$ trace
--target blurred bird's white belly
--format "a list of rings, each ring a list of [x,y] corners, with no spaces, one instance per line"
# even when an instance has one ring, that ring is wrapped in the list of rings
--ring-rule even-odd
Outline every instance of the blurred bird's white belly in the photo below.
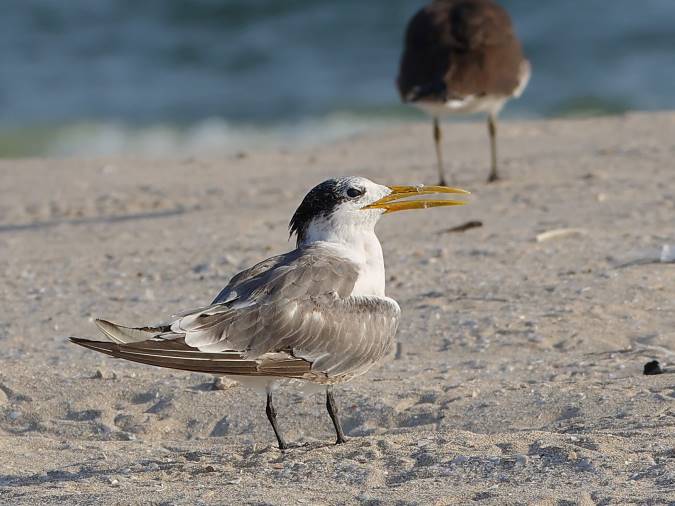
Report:
[[[503,96],[486,96],[480,97],[472,96],[468,96],[461,99],[454,99],[443,102],[426,102],[420,101],[413,104],[428,114],[434,117],[444,117],[448,116],[481,113],[496,114],[500,112],[508,98]]]
[[[531,76],[531,67],[529,61],[524,61],[520,64],[518,85],[513,91],[511,95],[484,95],[482,96],[470,95],[460,98],[452,99],[445,102],[423,101],[414,102],[413,104],[428,114],[434,117],[442,117],[456,115],[480,113],[494,114],[498,114],[510,98],[519,98],[527,86]]]

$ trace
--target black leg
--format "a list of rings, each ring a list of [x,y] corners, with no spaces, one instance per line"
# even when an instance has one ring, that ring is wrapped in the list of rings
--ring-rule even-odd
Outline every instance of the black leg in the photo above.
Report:
[[[491,113],[488,117],[488,129],[490,138],[491,158],[491,171],[488,179],[488,183],[496,181],[499,179],[497,165],[497,144],[496,140],[497,128],[497,119],[496,115]]]
[[[332,388],[329,386],[326,391],[326,406],[330,417],[334,425],[337,437],[336,444],[346,443],[346,439],[340,422],[338,416],[338,409],[335,402],[332,391]]]
[[[438,171],[439,177],[439,185],[444,186],[446,185],[442,157],[441,142],[442,136],[438,118],[434,118],[433,123],[433,135],[434,139],[437,158]]]
[[[267,396],[266,413],[267,417],[273,429],[278,442],[279,449],[284,450],[288,448],[288,447],[281,434],[277,425],[276,415],[276,411],[273,405],[272,397],[272,393],[268,391]]]

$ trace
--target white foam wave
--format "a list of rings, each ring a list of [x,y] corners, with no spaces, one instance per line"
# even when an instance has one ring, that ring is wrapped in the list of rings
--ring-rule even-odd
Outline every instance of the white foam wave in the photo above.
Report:
[[[84,123],[60,128],[48,141],[45,154],[49,156],[112,156],[119,155],[149,157],[194,156],[218,156],[249,150],[295,149],[333,141],[365,131],[385,127],[385,119],[366,119],[352,115],[339,114],[319,119],[311,119],[268,126],[261,126],[234,124],[220,118],[210,118],[186,127],[180,127],[164,124],[135,127],[120,123]]]

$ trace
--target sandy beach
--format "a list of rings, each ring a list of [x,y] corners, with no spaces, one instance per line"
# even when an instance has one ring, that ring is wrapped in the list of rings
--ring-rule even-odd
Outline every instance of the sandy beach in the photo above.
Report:
[[[99,337],[92,319],[100,317],[131,325],[160,321],[172,313],[209,303],[232,275],[270,255],[291,250],[286,223],[309,188],[332,175],[361,175],[383,184],[435,183],[434,156],[429,123],[394,123],[386,130],[298,151],[246,152],[220,159],[36,159],[0,162],[0,504],[467,504],[516,505],[675,504],[675,334],[675,264],[630,262],[658,256],[663,244],[675,244],[675,113],[634,114],[601,119],[503,122],[499,137],[504,181],[489,186],[487,137],[483,123],[446,125],[444,152],[457,185],[473,192],[468,206],[383,217],[378,229],[387,264],[388,294],[399,302],[404,312],[398,334],[400,352],[361,378],[335,390],[349,443],[337,447],[322,395],[303,396],[291,390],[276,397],[280,426],[297,447],[281,453],[265,418],[263,397],[232,384],[213,391],[210,376],[152,368],[112,359],[67,343],[67,336]],[[667,374],[643,376],[644,363],[659,359]],[[460,233],[449,230],[472,220],[483,225]]]

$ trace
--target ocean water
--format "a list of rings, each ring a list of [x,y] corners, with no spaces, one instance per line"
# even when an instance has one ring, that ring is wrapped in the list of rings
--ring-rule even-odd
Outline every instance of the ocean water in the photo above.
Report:
[[[291,146],[320,142],[391,123],[393,119],[422,118],[420,114],[400,104],[394,85],[406,20],[425,2],[405,0],[4,0],[0,24],[0,156],[59,155],[101,155],[125,152],[151,156],[225,153],[257,146]],[[533,77],[522,99],[510,103],[504,113],[512,117],[541,117],[621,113],[625,111],[675,108],[675,0],[502,0],[512,16],[533,67]]]

